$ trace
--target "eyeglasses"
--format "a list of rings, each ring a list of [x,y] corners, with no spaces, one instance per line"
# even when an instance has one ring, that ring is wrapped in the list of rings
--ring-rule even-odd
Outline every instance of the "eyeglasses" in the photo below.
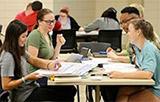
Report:
[[[47,23],[48,24],[50,24],[55,23],[55,19],[53,20],[41,20]]]

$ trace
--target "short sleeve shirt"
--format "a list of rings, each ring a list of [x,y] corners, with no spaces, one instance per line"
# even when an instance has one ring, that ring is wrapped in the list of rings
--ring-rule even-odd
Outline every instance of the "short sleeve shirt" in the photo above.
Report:
[[[24,83],[18,86],[18,87],[11,90],[10,91],[10,97],[12,101],[13,102],[24,102],[27,98],[32,92],[36,87],[38,87],[36,83],[34,82],[36,81],[30,81],[26,80],[26,83]],[[0,59],[1,71],[1,76],[3,77],[7,76],[5,77],[9,77],[14,78],[14,74],[15,64],[14,59],[11,53],[7,52],[2,52]],[[25,57],[23,55],[21,58],[21,65],[22,75],[24,76],[28,74],[29,73],[28,69],[28,65]]]
[[[134,47],[136,56],[136,64],[139,66],[140,70],[149,71],[153,73],[153,77],[151,78],[155,81],[155,85],[153,85],[151,89],[154,94],[158,96],[160,96],[160,52],[154,44],[147,40],[146,39],[144,46],[142,50],[140,51],[138,48]]]
[[[38,56],[37,57],[45,59],[51,59],[53,57],[54,53],[54,49],[52,44],[52,40],[50,36],[50,44],[48,44],[43,35],[43,34],[36,29],[34,30],[29,34],[26,44],[26,48],[28,48],[28,46],[33,46],[37,48],[38,50]],[[32,66],[30,67],[31,69],[31,71],[33,71],[37,70],[37,68]]]
[[[29,31],[31,31],[36,23],[37,19],[37,12],[34,12],[28,15],[26,15],[24,11],[22,12],[21,12],[16,15],[15,19],[19,20],[25,24],[27,25]]]

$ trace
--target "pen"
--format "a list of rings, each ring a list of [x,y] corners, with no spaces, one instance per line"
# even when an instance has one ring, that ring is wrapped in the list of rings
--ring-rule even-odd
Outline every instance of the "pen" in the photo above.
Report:
[[[91,74],[91,76],[109,76],[109,74]]]
[[[60,67],[62,66],[58,63],[55,63],[54,70],[55,71],[57,71],[59,68]]]

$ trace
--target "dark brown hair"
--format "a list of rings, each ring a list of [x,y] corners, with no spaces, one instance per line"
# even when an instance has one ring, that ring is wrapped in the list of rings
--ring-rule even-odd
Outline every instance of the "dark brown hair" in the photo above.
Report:
[[[42,2],[38,1],[33,1],[35,2],[31,3],[31,6],[33,11],[37,11],[41,10],[43,6]]]
[[[45,15],[49,14],[50,13],[54,13],[49,9],[43,8],[45,9],[42,9],[38,12],[37,17],[37,22],[34,28],[35,29],[39,26],[38,21],[42,21]]]
[[[69,13],[67,9],[66,9],[61,9],[60,12],[65,13],[68,17]]]
[[[6,30],[4,43],[3,44],[1,48],[0,52],[5,51],[11,53],[13,57],[15,62],[15,66],[14,73],[15,77],[13,78],[18,78],[22,77],[21,66],[21,56],[25,54],[25,47],[19,47],[18,40],[21,34],[27,31],[27,26],[21,22],[17,20],[14,20],[10,22]]]

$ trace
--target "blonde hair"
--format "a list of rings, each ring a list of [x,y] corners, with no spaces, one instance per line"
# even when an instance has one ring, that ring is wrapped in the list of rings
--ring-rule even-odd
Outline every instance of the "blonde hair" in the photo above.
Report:
[[[140,19],[134,19],[136,20],[132,20],[130,23],[134,25],[134,27],[136,30],[140,29],[141,30],[144,37],[148,40],[154,43],[159,50],[160,48],[160,40],[157,34],[154,32],[153,27],[154,26],[150,25],[152,24],[147,21]]]

